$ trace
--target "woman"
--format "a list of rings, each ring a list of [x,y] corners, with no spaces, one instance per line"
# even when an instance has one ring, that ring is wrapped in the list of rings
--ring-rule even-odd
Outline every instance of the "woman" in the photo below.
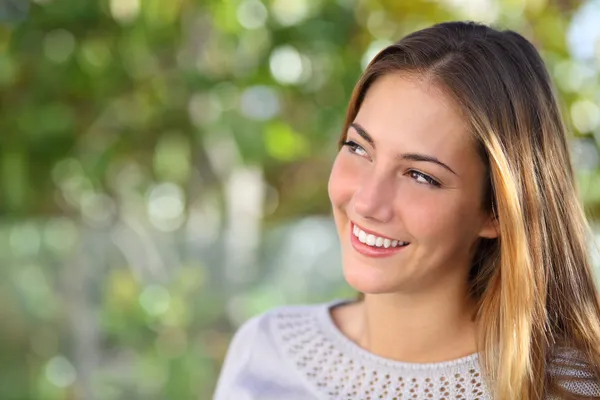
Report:
[[[337,157],[330,176],[329,193],[342,248],[344,275],[349,284],[363,294],[358,301],[280,308],[250,320],[235,334],[216,391],[216,399],[487,399],[600,398],[600,303],[586,246],[588,230],[576,191],[563,123],[547,70],[534,47],[519,34],[474,23],[453,22],[440,24],[411,34],[378,54],[364,72],[353,93]]]

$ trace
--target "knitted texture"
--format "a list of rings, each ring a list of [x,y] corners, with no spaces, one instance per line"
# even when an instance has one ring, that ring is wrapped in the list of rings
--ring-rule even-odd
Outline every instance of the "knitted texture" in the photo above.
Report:
[[[327,308],[283,308],[275,311],[271,317],[274,336],[290,362],[306,380],[307,384],[312,385],[327,399],[442,399],[446,400],[463,399],[490,399],[479,369],[477,354],[447,362],[423,364],[405,363],[383,359],[364,350],[345,337],[333,324]]]

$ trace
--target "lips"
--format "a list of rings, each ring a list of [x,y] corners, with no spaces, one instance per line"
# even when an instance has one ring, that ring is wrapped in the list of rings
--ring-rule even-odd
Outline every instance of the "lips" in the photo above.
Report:
[[[369,245],[369,246],[386,248],[402,246],[408,244],[408,242],[404,242],[394,239],[379,235],[372,232],[365,231],[360,227],[353,223],[353,227],[352,231],[353,235],[357,237],[361,243]]]
[[[371,231],[367,231],[360,227],[352,223],[350,233],[350,240],[353,247],[356,251],[365,256],[372,257],[386,257],[394,255],[407,247],[411,243],[407,242],[404,242],[379,235]]]

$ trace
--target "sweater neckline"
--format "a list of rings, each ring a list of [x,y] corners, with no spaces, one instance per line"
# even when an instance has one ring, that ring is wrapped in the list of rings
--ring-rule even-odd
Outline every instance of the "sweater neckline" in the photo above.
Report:
[[[433,370],[453,368],[472,364],[477,362],[479,357],[477,352],[466,356],[451,360],[431,363],[418,363],[401,361],[389,359],[379,356],[368,351],[361,347],[349,338],[336,326],[331,313],[334,308],[346,304],[353,302],[353,300],[345,299],[337,299],[322,305],[317,314],[317,319],[323,333],[328,339],[344,348],[348,353],[369,362],[375,363],[389,368],[398,369],[421,370]]]

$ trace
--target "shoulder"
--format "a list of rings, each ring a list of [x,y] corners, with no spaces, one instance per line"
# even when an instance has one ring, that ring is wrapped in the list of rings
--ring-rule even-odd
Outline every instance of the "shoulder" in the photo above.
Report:
[[[600,397],[600,384],[599,377],[597,376],[593,367],[587,360],[583,352],[572,348],[560,348],[555,351],[550,361],[549,370],[550,376],[559,388],[566,390],[569,393],[578,396],[593,396],[593,398]]]
[[[255,344],[265,337],[276,338],[289,326],[299,324],[314,318],[327,307],[328,303],[323,304],[305,305],[291,305],[276,307],[253,317],[247,321],[237,330],[232,339],[230,346],[230,350],[235,347],[241,347],[247,345]]]
[[[326,304],[309,305],[284,306],[271,309],[249,319],[235,333],[230,343],[219,377],[215,394],[215,399],[236,398],[232,393],[238,394],[241,390],[256,391],[257,386],[265,387],[271,384],[266,382],[288,382],[293,381],[295,372],[290,367],[283,343],[288,339],[288,335],[293,335],[298,332],[302,325],[314,319],[324,308]]]

